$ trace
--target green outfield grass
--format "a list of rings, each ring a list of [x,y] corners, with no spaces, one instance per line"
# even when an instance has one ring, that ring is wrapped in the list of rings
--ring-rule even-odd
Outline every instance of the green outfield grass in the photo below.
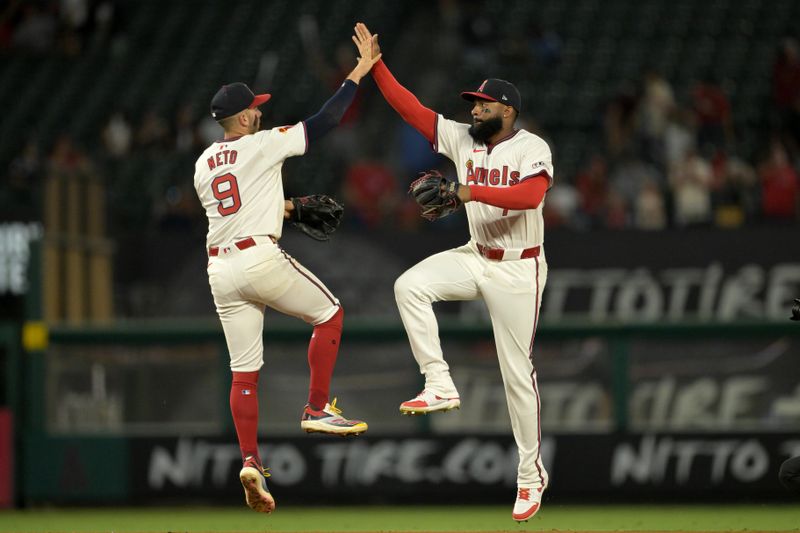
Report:
[[[525,524],[518,525],[510,518],[510,506],[396,507],[317,507],[283,506],[270,516],[259,515],[244,508],[195,508],[45,509],[0,512],[0,531],[50,532],[61,531],[88,532],[105,531],[124,532],[189,531],[193,532],[234,531],[318,532],[393,531],[562,531],[800,531],[800,501],[797,505],[774,506],[762,505],[686,506],[570,506],[546,505],[534,519]]]

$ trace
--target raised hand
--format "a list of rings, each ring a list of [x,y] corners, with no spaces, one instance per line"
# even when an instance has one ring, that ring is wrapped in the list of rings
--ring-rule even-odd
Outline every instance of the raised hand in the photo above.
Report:
[[[356,66],[347,78],[357,83],[361,80],[360,79],[367,75],[371,69],[381,58],[381,54],[373,55],[369,49],[364,53],[362,52],[359,58]]]
[[[358,48],[361,57],[370,54],[374,58],[381,54],[378,42],[378,34],[372,35],[364,23],[358,22],[354,28],[355,35],[351,38]]]

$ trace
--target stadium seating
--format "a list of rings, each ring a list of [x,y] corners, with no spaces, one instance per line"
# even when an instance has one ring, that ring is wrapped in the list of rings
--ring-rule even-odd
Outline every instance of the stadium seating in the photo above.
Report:
[[[646,69],[653,68],[665,74],[681,103],[687,104],[693,82],[706,74],[719,81],[732,101],[737,153],[754,163],[768,136],[771,73],[778,43],[800,17],[800,2],[785,0],[694,0],[631,2],[627,0],[488,0],[459,3],[462,17],[473,17],[476,9],[497,28],[491,64],[472,63],[459,56],[468,46],[461,37],[454,57],[439,57],[447,31],[435,5],[423,2],[263,2],[259,0],[170,2],[146,0],[117,3],[116,30],[110,38],[87,38],[79,55],[68,55],[57,49],[45,54],[6,49],[0,52],[0,99],[7,104],[0,128],[0,160],[5,168],[28,139],[35,138],[45,156],[59,134],[68,133],[98,160],[108,188],[112,230],[157,228],[155,213],[168,188],[189,179],[195,154],[156,149],[115,161],[103,155],[99,133],[113,112],[124,110],[135,128],[146,111],[155,111],[170,123],[180,105],[189,104],[196,119],[206,116],[209,98],[221,83],[240,79],[274,94],[274,105],[264,107],[266,124],[290,123],[314,113],[333,91],[312,69],[299,26],[300,17],[311,17],[318,26],[319,49],[330,62],[337,45],[346,44],[353,22],[364,19],[381,37],[381,45],[398,79],[417,92],[427,105],[448,115],[465,118],[465,110],[454,94],[492,75],[517,82],[524,98],[524,114],[551,142],[559,179],[570,180],[587,156],[603,146],[603,115],[606,105],[624,86],[637,85]],[[326,145],[286,164],[287,184],[287,193],[338,192],[344,169]],[[363,93],[366,107],[358,126],[361,142],[380,145],[388,161],[398,156],[389,149],[399,120],[369,83]],[[457,23],[449,31],[460,31]]]

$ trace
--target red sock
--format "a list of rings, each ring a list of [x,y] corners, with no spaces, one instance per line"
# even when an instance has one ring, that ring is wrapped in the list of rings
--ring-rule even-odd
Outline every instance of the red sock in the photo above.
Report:
[[[309,344],[308,359],[310,370],[310,382],[308,402],[311,406],[320,409],[324,408],[329,398],[330,383],[339,348],[343,319],[343,310],[341,306],[336,313],[329,320],[314,327],[313,335]]]
[[[236,430],[243,459],[248,456],[253,456],[259,459],[257,440],[258,410],[258,402],[257,387],[259,372],[234,372],[230,394],[230,407]]]

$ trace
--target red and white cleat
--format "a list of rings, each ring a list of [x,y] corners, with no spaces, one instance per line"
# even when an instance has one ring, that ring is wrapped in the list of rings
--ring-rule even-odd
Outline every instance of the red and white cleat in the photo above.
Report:
[[[417,395],[414,399],[406,401],[401,404],[399,409],[402,414],[409,415],[416,415],[425,414],[438,411],[447,411],[460,408],[460,401],[459,397],[442,397],[426,389]]]
[[[512,518],[519,522],[526,522],[536,514],[540,508],[542,495],[544,487],[534,488],[518,487],[518,491],[512,514]]]

